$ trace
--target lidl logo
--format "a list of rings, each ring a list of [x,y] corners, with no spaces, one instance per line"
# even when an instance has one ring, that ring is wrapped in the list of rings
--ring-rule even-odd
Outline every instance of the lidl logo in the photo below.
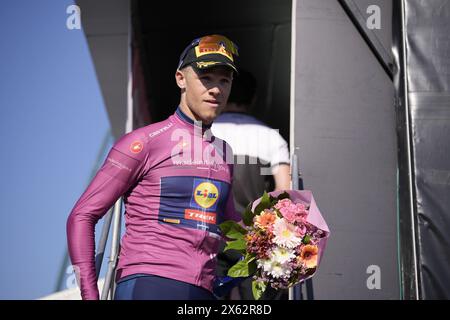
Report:
[[[217,188],[213,183],[209,182],[201,182],[194,190],[194,199],[197,204],[201,207],[206,209],[211,207],[215,204],[219,197],[219,192]]]

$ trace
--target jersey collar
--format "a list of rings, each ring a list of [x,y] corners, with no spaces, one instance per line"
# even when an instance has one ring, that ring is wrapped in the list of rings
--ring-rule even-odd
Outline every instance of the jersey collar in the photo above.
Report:
[[[188,116],[181,110],[180,106],[179,105],[175,113],[178,117],[180,119],[184,122],[190,125],[195,126],[199,126],[199,124],[200,122],[195,121]],[[212,124],[203,124],[202,122],[202,130],[204,131],[211,128]]]

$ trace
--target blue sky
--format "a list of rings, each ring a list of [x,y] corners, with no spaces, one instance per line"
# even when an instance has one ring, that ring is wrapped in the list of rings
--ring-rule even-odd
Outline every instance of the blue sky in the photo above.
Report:
[[[66,247],[65,225],[68,214],[86,186],[97,157],[102,141],[109,130],[109,122],[83,30],[69,30],[66,26],[66,9],[74,1],[56,0],[27,1],[23,0],[3,1],[0,12],[0,38],[2,43],[0,53],[0,131],[2,155],[0,159],[0,245],[1,254],[0,271],[0,299],[35,299],[53,292]]]

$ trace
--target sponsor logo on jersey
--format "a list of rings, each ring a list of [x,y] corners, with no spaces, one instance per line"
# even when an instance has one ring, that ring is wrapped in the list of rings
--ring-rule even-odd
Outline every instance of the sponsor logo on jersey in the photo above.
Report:
[[[206,212],[193,209],[185,209],[185,219],[198,221],[203,222],[210,224],[216,224],[216,213],[214,212]]]
[[[224,211],[230,188],[229,183],[215,179],[192,176],[170,176],[166,177],[161,177],[160,202],[158,217],[159,222],[178,227],[189,228],[206,231],[211,234],[221,235],[219,224],[223,222],[224,218]]]
[[[180,219],[173,219],[167,218],[163,218],[163,221],[169,223],[176,224],[180,224]]]
[[[196,188],[194,190],[194,199],[197,204],[201,207],[206,209],[212,207],[216,202],[219,196],[219,192],[217,188],[213,183],[209,182],[203,182],[199,184],[198,184]]]
[[[142,151],[143,149],[143,145],[141,141],[134,141],[130,146],[130,151],[133,153],[138,153]]]
[[[173,124],[174,123],[170,122],[168,124],[161,128],[150,133],[149,132],[149,137],[152,138],[164,132],[173,126]]]
[[[110,163],[114,166],[120,169],[124,169],[130,172],[131,172],[131,168],[130,168],[125,164],[124,164],[118,160],[115,159],[111,157],[108,157],[106,161]]]

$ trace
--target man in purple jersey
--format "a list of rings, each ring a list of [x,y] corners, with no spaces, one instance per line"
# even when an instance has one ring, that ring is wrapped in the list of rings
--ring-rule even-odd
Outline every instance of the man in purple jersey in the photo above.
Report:
[[[95,247],[94,226],[119,197],[123,196],[125,207],[126,230],[121,242],[121,248],[117,270],[115,299],[215,299],[212,293],[216,267],[216,257],[222,236],[218,227],[221,222],[230,219],[237,221],[242,220],[234,208],[231,186],[233,156],[230,147],[223,141],[211,135],[210,126],[226,104],[231,86],[233,75],[236,70],[235,57],[238,53],[235,45],[224,36],[212,35],[193,40],[182,54],[174,77],[181,91],[180,103],[175,113],[166,120],[137,129],[121,137],[111,149],[103,165],[75,205],[67,221],[67,232],[69,253],[75,270],[83,299],[99,299],[94,261]]]

